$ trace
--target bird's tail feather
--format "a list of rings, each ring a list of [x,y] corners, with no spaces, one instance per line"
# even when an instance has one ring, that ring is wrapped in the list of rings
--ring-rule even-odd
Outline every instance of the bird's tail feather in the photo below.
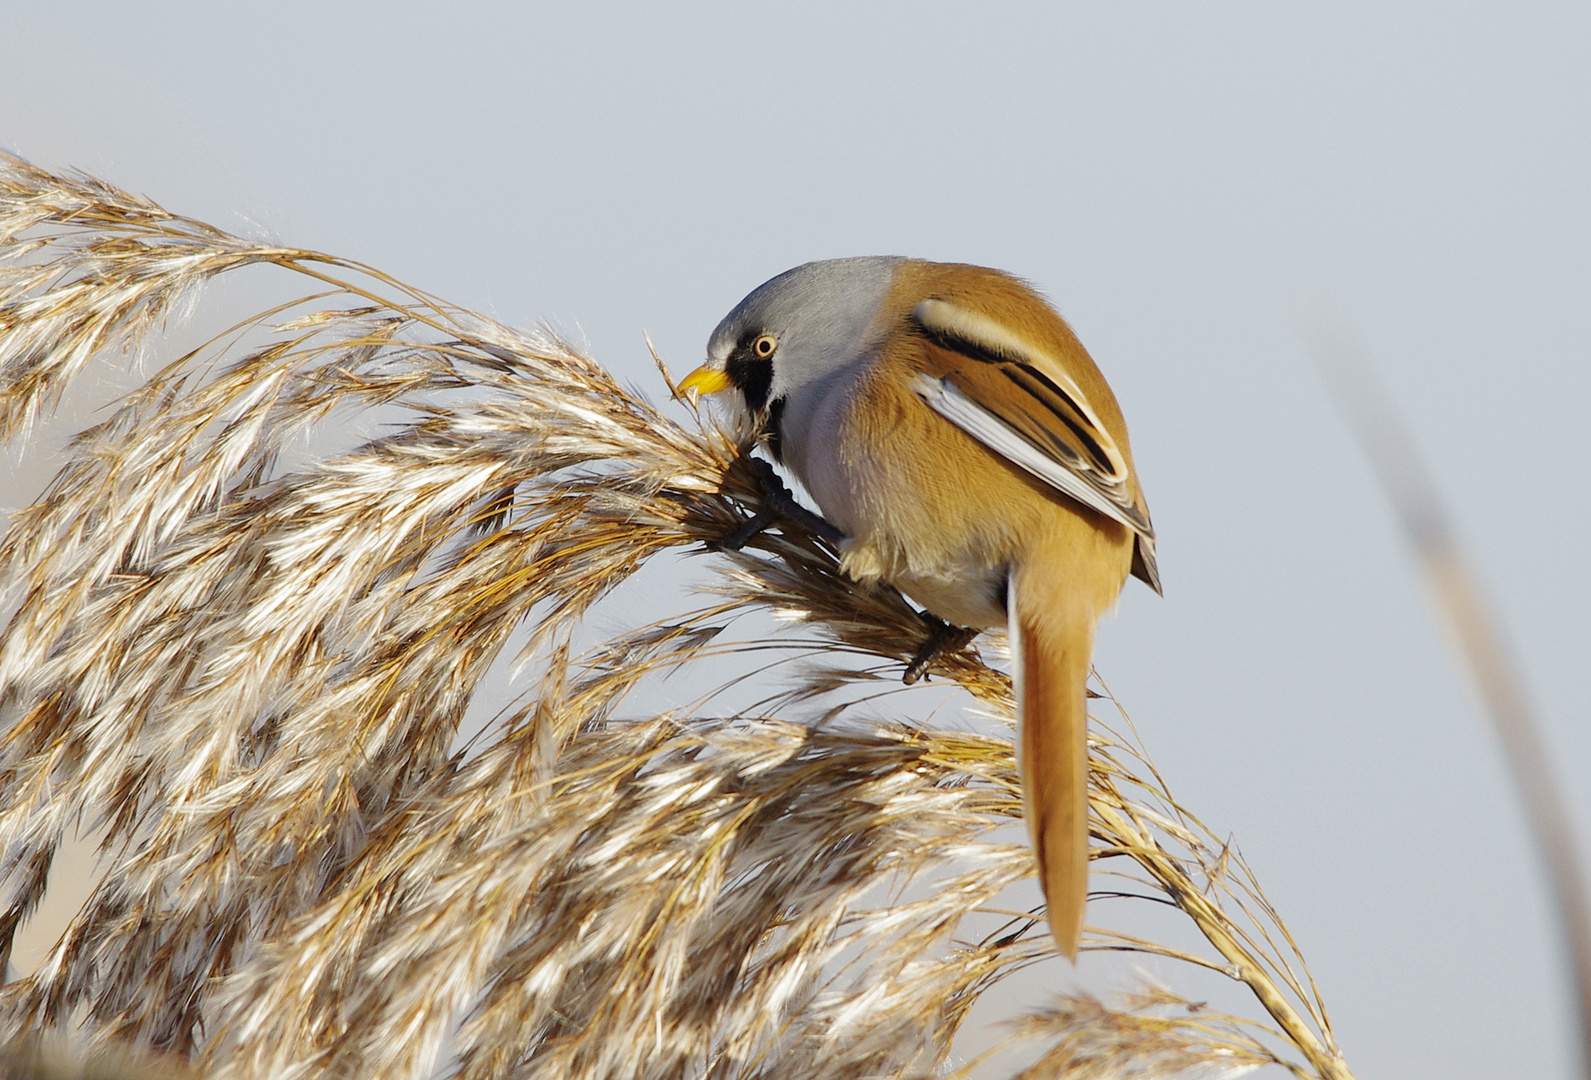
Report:
[[[1094,621],[1091,614],[1079,613],[1075,617],[1044,603],[1050,590],[1013,578],[1008,601],[1020,729],[1019,761],[1025,818],[1036,855],[1052,933],[1060,951],[1074,961],[1081,934],[1087,890],[1087,724],[1085,686],[1090,664]]]

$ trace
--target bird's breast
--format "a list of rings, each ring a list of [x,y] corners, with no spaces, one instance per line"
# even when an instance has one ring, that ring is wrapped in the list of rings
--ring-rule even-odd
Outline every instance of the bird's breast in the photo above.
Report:
[[[858,366],[837,371],[825,379],[788,396],[778,418],[781,459],[813,497],[826,518],[851,537],[866,528],[868,513],[856,498],[866,484],[853,455],[843,452],[843,435],[851,420],[849,406],[863,383],[863,370]]]

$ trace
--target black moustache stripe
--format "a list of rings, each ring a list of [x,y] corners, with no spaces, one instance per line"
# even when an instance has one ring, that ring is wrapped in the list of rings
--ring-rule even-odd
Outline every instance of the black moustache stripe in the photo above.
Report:
[[[742,393],[749,409],[754,413],[759,413],[767,406],[773,377],[771,360],[757,358],[749,354],[749,349],[738,349],[728,359],[725,370],[730,380]]]

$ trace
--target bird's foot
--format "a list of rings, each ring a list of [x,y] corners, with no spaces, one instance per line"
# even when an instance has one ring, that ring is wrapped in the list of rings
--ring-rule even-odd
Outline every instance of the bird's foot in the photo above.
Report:
[[[971,642],[977,635],[977,629],[955,626],[925,612],[922,616],[929,626],[929,635],[906,668],[903,677],[903,683],[910,685],[925,677],[929,668],[945,654],[958,651]]]
[[[749,541],[779,520],[791,522],[836,547],[846,539],[846,535],[834,525],[799,503],[770,464],[759,458],[752,458],[752,465],[757,471],[764,491],[763,508],[721,540],[717,546],[724,550],[738,551]]]
[[[739,551],[754,537],[762,532],[775,522],[778,516],[765,509],[759,511],[721,539],[714,546],[723,551]]]

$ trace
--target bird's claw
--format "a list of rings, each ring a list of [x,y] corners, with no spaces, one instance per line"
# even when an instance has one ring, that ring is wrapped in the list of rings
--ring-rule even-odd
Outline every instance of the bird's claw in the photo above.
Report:
[[[924,612],[923,617],[929,626],[929,635],[907,666],[903,675],[903,682],[909,686],[926,677],[929,668],[945,654],[959,651],[973,640],[979,631],[953,625]]]

